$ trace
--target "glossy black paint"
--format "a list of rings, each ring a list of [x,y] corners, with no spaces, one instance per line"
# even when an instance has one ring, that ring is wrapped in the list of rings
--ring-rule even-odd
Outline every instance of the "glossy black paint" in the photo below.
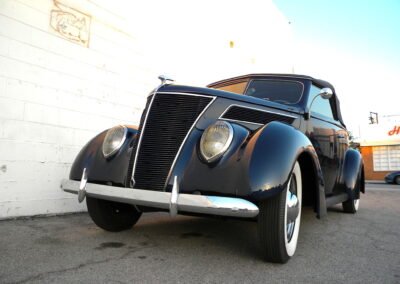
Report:
[[[318,213],[326,211],[325,205],[320,195],[324,196],[324,183],[323,176],[314,147],[311,142],[303,133],[291,126],[277,122],[273,122],[263,127],[251,140],[248,147],[245,152],[245,156],[251,157],[248,169],[250,185],[254,196],[258,196],[259,199],[263,199],[279,192],[285,188],[295,163],[303,155],[307,155],[312,162],[311,173],[303,172],[305,178],[307,174],[315,176],[315,183],[313,187],[309,188],[305,188],[305,190],[310,190],[315,194],[315,198],[318,202],[315,206]],[[304,168],[301,161],[299,167]]]
[[[362,158],[361,154],[357,151],[353,149],[348,149],[345,155],[342,171],[338,186],[340,188],[348,194],[355,198],[359,198],[360,191],[365,193],[364,173],[363,166]],[[359,190],[357,188],[357,182],[361,182]]]
[[[348,135],[344,125],[339,121],[328,121],[313,114],[308,120],[304,115],[307,111],[308,92],[313,81],[306,77],[295,77],[305,85],[301,102],[297,105],[285,105],[251,97],[214,89],[174,85],[161,86],[157,94],[166,96],[170,93],[205,95],[216,98],[210,107],[205,111],[187,137],[173,167],[168,174],[166,191],[171,191],[174,176],[178,177],[180,192],[227,196],[239,196],[255,203],[270,197],[284,189],[294,165],[298,160],[302,169],[304,190],[319,217],[326,215],[326,196],[340,195],[344,193],[353,194],[357,179],[362,180],[361,191],[364,191],[363,166],[360,153],[348,148]],[[106,132],[101,133],[90,141],[81,151],[75,161],[71,170],[70,179],[80,180],[84,167],[89,170],[89,182],[125,186],[129,186],[129,179],[128,175],[129,161],[132,156],[132,147],[137,135],[136,128],[128,127],[128,138],[116,156],[108,160],[103,157],[101,147]],[[234,131],[233,142],[221,159],[211,164],[206,163],[199,153],[199,141],[204,130],[222,116],[222,115],[232,104],[293,117],[292,124],[274,121],[265,125],[236,121],[230,121]],[[279,74],[278,78],[288,78]]]
[[[234,138],[231,146],[221,159],[212,164],[206,163],[199,154],[198,145],[203,132],[195,129],[186,143],[171,176],[177,176],[180,183],[180,191],[186,193],[199,193],[207,195],[239,196],[257,203],[278,193],[286,186],[288,178],[297,159],[305,154],[311,162],[310,174],[315,176],[315,183],[307,188],[316,199],[314,206],[317,213],[322,216],[326,212],[323,177],[316,153],[309,139],[296,128],[280,122],[272,122],[254,132],[238,124],[232,123],[234,131]],[[172,177],[166,190],[172,190]]]
[[[126,140],[120,150],[113,156],[108,159],[104,158],[102,151],[102,144],[106,134],[107,130],[101,133],[95,137],[85,145],[76,158],[72,165],[69,178],[73,180],[80,180],[82,177],[83,169],[86,168],[88,176],[88,182],[103,184],[111,184],[117,186],[125,187],[130,178],[127,177],[129,160],[132,152],[133,143],[137,133],[136,127],[126,125],[128,132]]]

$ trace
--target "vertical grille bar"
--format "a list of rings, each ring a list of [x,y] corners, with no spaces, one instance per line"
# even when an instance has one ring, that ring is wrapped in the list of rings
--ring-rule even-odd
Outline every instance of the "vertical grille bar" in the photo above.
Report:
[[[163,191],[171,168],[185,138],[200,115],[211,102],[213,98],[208,96],[170,93],[156,93],[150,104],[147,116],[140,127],[141,134],[136,156],[134,165],[133,174],[135,182],[135,188]]]

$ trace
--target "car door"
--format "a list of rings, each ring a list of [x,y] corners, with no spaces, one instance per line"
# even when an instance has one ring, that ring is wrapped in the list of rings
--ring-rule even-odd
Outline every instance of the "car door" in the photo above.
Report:
[[[308,102],[309,105],[315,96],[316,97],[310,109],[310,118],[307,123],[307,134],[317,152],[324,178],[326,194],[331,194],[335,192],[335,186],[338,180],[345,151],[345,146],[348,140],[347,133],[343,128],[339,126],[340,123],[335,119],[334,110],[334,100],[333,96],[330,100],[324,99],[320,96],[316,96],[320,93],[321,87],[311,84]]]

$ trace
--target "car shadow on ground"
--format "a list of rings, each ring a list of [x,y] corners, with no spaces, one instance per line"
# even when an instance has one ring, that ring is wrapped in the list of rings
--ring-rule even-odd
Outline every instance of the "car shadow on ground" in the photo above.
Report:
[[[257,225],[257,221],[252,221],[218,218],[210,218],[179,216],[171,219],[167,213],[151,213],[143,215],[141,219],[132,230],[126,232],[129,238],[134,238],[138,235],[147,238],[148,243],[161,249],[165,249],[173,251],[182,251],[189,250],[188,253],[194,250],[200,250],[206,247],[225,254],[234,254],[245,258],[262,260],[262,256],[260,252],[258,244]],[[313,226],[318,220],[311,208],[303,208],[300,234],[306,234],[313,230]],[[115,234],[102,231],[100,234]]]

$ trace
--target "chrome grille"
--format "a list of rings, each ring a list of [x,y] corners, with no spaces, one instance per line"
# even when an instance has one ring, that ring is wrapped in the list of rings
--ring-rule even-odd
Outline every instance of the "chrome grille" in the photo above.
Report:
[[[134,188],[154,190],[160,191],[164,190],[170,170],[181,146],[185,138],[200,115],[212,101],[212,97],[186,94],[166,93],[157,93],[148,107],[147,114],[147,119],[142,119],[139,130],[141,134],[135,157],[135,162],[133,164]]]

